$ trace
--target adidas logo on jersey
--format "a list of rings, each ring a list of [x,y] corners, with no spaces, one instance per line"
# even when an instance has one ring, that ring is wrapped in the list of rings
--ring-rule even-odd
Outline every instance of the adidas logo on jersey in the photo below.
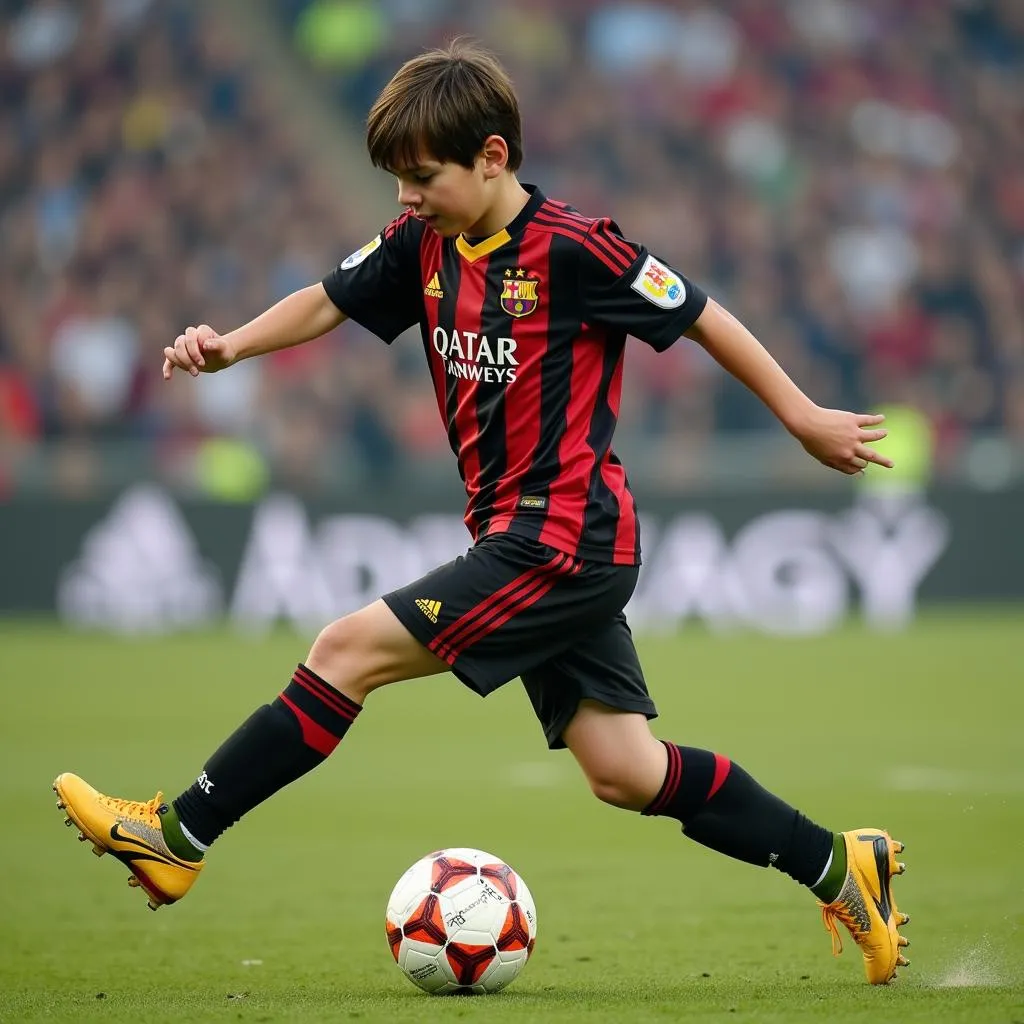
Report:
[[[416,605],[427,617],[433,623],[437,623],[439,614],[442,606],[441,602],[436,600],[416,599]]]
[[[435,272],[430,280],[424,289],[424,294],[431,297],[440,299],[444,297],[444,292],[440,284],[438,272]]]

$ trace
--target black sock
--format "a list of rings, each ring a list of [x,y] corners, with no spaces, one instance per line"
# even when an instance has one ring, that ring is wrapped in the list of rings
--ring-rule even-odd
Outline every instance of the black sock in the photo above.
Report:
[[[197,840],[207,846],[241,816],[324,761],[352,725],[361,708],[300,663],[286,689],[273,702],[258,709],[211,756],[198,780],[172,802],[180,823]]]
[[[682,823],[684,834],[705,846],[734,858],[760,866],[774,866],[804,885],[813,885],[819,878],[831,852],[833,835],[763,788],[742,768],[723,756],[705,750],[665,743],[669,758],[665,781],[655,799],[643,810],[642,814],[674,817]]]

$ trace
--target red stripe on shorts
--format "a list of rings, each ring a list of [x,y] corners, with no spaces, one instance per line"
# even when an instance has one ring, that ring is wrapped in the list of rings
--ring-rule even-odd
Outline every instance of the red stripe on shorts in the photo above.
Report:
[[[552,588],[561,574],[576,571],[568,555],[558,553],[548,563],[531,568],[469,610],[432,640],[428,646],[430,650],[449,664],[453,664],[458,655],[468,646],[494,631],[516,614],[529,607]]]

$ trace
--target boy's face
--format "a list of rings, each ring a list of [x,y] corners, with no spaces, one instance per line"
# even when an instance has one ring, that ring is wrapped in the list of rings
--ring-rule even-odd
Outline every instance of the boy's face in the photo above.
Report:
[[[471,169],[456,163],[439,161],[427,156],[421,156],[417,166],[394,171],[398,185],[398,201],[442,236],[449,237],[464,233],[470,236],[489,233],[474,229],[485,217],[491,201],[490,191],[487,186],[489,178],[481,166],[480,159]]]

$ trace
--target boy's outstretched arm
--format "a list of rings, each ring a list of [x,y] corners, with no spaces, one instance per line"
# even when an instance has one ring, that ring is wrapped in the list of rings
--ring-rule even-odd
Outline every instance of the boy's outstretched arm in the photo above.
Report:
[[[164,348],[163,378],[168,381],[176,368],[196,376],[201,372],[216,372],[242,359],[294,346],[317,338],[339,325],[347,318],[332,302],[321,284],[317,283],[289,295],[245,325],[222,336],[207,324],[189,328],[175,340],[175,344]]]
[[[819,407],[804,394],[753,335],[734,316],[710,298],[704,310],[685,335],[705,348],[721,366],[758,396],[811,455],[827,466],[850,475],[859,473],[869,462],[891,469],[894,462],[867,446],[886,436],[887,430],[877,428],[885,416],[855,413]]]

